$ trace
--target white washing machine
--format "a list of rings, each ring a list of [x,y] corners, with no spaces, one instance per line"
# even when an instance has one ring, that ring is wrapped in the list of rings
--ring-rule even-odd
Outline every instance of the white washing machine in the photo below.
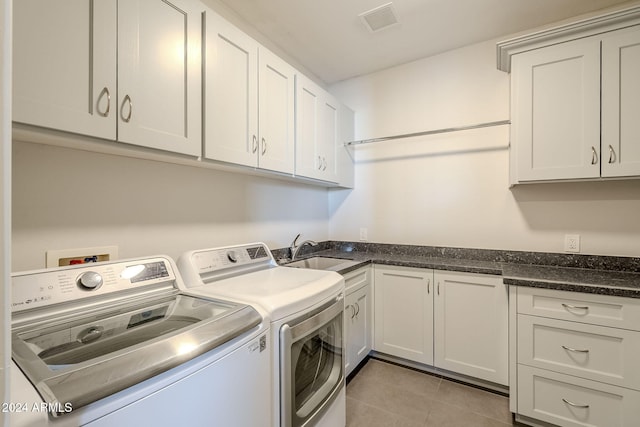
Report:
[[[343,427],[346,423],[346,403],[345,396],[343,319],[344,303],[344,278],[335,272],[289,268],[278,266],[266,245],[261,242],[241,245],[189,251],[183,254],[178,261],[178,267],[185,280],[187,291],[202,296],[222,298],[240,303],[249,304],[262,310],[263,315],[271,318],[271,333],[273,344],[273,367],[274,378],[273,399],[273,427],[298,427],[302,426]]]
[[[10,425],[15,427],[70,426],[202,426],[267,427],[271,425],[272,407],[263,397],[272,391],[269,321],[249,305],[183,294],[179,289],[185,287],[172,260],[165,256],[158,257],[82,265],[13,274],[12,280],[12,331],[11,401],[6,408],[10,413]]]

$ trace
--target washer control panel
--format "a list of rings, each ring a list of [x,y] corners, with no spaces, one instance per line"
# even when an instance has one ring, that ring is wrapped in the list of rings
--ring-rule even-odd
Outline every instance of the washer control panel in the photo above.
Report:
[[[171,283],[175,286],[176,277],[170,259],[162,257],[144,259],[80,265],[12,274],[12,312],[16,312],[85,298],[165,283]]]

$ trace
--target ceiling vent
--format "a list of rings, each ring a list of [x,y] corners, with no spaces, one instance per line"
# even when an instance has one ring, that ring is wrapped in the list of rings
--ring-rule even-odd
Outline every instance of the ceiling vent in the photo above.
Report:
[[[374,33],[393,26],[399,24],[397,16],[391,3],[388,3],[357,15],[363,20],[366,27],[370,32]]]

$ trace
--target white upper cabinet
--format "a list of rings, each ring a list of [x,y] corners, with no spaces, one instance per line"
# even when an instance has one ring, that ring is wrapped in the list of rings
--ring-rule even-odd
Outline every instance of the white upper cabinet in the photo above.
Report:
[[[640,177],[640,123],[637,119],[640,115],[640,6],[635,5],[626,8],[498,43],[498,68],[511,72],[511,183],[631,177]]]
[[[295,70],[287,63],[262,46],[259,51],[259,96],[259,126],[260,152],[258,158],[258,167],[265,169],[293,174],[294,170],[295,152]]]
[[[82,0],[64,1],[22,0],[14,4],[14,93],[13,120],[17,122],[191,155],[199,155],[201,146],[200,14],[192,9],[195,3],[185,0],[131,0],[117,2],[113,0]]]
[[[602,177],[611,177],[636,176],[640,174],[640,26],[615,32],[603,38],[602,43]]]
[[[75,0],[56,1],[22,0],[13,3],[13,121],[22,123],[114,140],[116,136],[117,95],[116,78],[116,50],[117,4],[115,0],[99,1]]]
[[[339,103],[335,98],[306,77],[298,75],[296,81],[296,157],[295,175],[303,177],[333,182],[337,182],[338,178],[336,156],[336,151],[340,133],[339,122]]]
[[[205,20],[205,80],[204,84],[205,102],[205,126],[204,145],[205,157],[209,159],[292,174],[294,166],[294,121],[295,69],[260,45],[253,39],[213,12],[207,10]]]
[[[130,144],[110,145],[110,150],[147,158],[158,154],[148,150],[130,150],[132,145],[191,156],[194,166],[210,166],[215,162],[245,166],[292,177],[310,178],[323,185],[353,186],[353,161],[337,149],[347,134],[353,135],[353,113],[346,110],[328,93],[302,76],[289,64],[198,1],[191,0],[21,0],[15,2],[13,13],[13,122],[42,128],[40,142],[65,145],[60,139],[50,138],[54,130]],[[84,147],[102,151],[94,141],[84,140]],[[180,164],[185,158],[174,156]]]
[[[204,154],[206,158],[255,167],[258,147],[258,133],[257,98],[258,46],[257,42],[210,10],[205,11],[204,68]]]
[[[516,156],[511,159],[516,162],[518,181],[534,181],[556,179],[573,179],[600,176],[600,132],[599,128],[600,106],[600,44],[598,39],[589,38],[548,47],[515,56],[512,60],[512,139]]]
[[[201,30],[200,15],[191,0],[125,0],[118,3],[118,99],[117,112],[119,120],[118,131],[118,141],[192,155],[199,155],[201,150]]]

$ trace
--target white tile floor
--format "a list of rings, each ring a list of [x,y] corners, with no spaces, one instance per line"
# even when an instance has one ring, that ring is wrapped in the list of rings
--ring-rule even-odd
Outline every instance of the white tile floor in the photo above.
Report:
[[[507,397],[417,371],[374,359],[370,359],[349,383],[347,387],[347,427],[503,427],[513,425]]]

